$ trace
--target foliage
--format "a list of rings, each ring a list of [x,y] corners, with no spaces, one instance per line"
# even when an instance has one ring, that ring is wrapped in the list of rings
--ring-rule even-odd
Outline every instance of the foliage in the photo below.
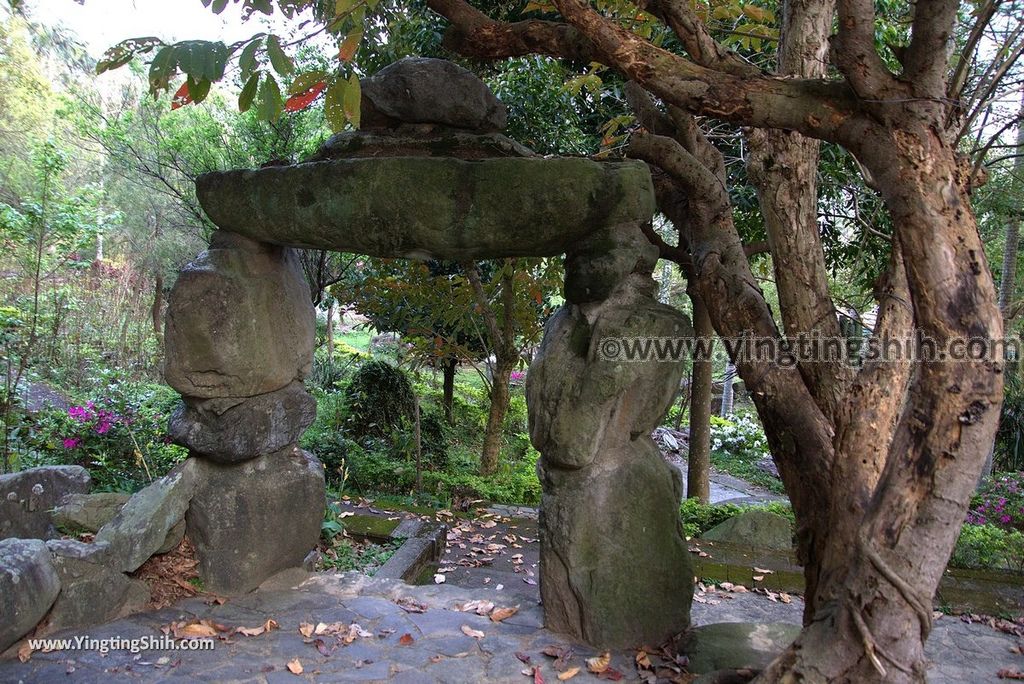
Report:
[[[971,501],[966,522],[971,525],[990,525],[1007,530],[1016,530],[1024,532],[1024,472],[1015,472],[1011,473],[998,473],[984,481]]]
[[[359,440],[369,437],[381,438],[388,437],[395,430],[413,418],[415,401],[411,382],[404,372],[392,364],[385,361],[373,360],[361,365],[344,390],[347,409],[345,424],[346,433],[351,439]]]
[[[714,468],[779,493],[785,492],[778,478],[762,469],[759,465],[771,461],[771,455],[763,429],[756,417],[747,413],[741,413],[727,419],[716,416],[711,416],[711,463]]]
[[[993,524],[965,524],[962,529],[950,560],[952,566],[966,568],[1006,570],[1024,574],[1024,533],[1015,529],[1007,529]]]
[[[132,383],[111,377],[106,385],[100,388],[85,401],[65,408],[51,407],[26,415],[19,434],[22,466],[51,463],[81,465],[89,470],[96,489],[115,491],[134,491],[165,474],[178,462],[187,456],[186,450],[170,444],[166,431],[167,420],[177,400],[176,395],[164,386]]]
[[[683,501],[680,507],[680,513],[686,537],[691,538],[698,537],[712,528],[733,517],[750,510],[762,510],[786,517],[791,523],[795,525],[795,518],[791,507],[785,503],[773,502],[754,505],[739,505],[727,503],[713,504],[705,504],[696,499],[691,498]]]
[[[1020,361],[1006,364],[1004,399],[1000,415],[1000,421],[994,449],[995,471],[1012,471],[1024,469],[1024,378],[1021,373]]]

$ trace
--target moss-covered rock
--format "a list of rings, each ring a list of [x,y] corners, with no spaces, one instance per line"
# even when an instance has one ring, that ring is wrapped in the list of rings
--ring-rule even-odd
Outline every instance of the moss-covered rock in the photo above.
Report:
[[[640,162],[599,162],[575,158],[497,158],[472,161],[433,157],[389,157],[383,158],[343,159],[206,174],[197,179],[197,192],[203,208],[217,226],[262,242],[359,253],[382,257],[481,259],[514,256],[552,256],[564,253],[578,240],[604,227],[649,220],[656,208],[648,168]]]

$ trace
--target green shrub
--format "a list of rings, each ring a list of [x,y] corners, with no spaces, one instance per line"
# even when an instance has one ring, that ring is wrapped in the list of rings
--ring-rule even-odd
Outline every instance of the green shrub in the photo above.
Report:
[[[950,560],[950,565],[957,567],[981,569],[1006,570],[1019,573],[1024,572],[1024,533],[1017,530],[1009,530],[990,524],[975,525],[964,524]]]
[[[986,479],[972,499],[966,520],[968,524],[979,525],[991,524],[1008,530],[1013,529],[1024,532],[1024,473],[997,473]]]
[[[166,386],[131,383],[114,380],[102,392],[66,409],[51,407],[25,416],[19,435],[22,446],[31,454],[21,462],[22,467],[49,463],[81,465],[89,470],[96,490],[134,491],[165,474],[177,463],[187,456],[187,451],[170,443],[167,433],[167,422],[178,401],[177,395]]]
[[[711,465],[717,469],[758,485],[777,493],[783,493],[784,489],[780,480],[758,467],[758,463],[771,457],[764,431],[756,416],[749,414],[739,414],[729,419],[711,416]]]
[[[361,365],[344,390],[347,409],[345,427],[349,437],[358,441],[365,437],[387,437],[406,420],[412,420],[415,401],[411,382],[405,372],[390,363],[374,360]]]
[[[753,505],[739,505],[726,503],[716,504],[703,504],[697,499],[685,499],[680,506],[680,513],[684,528],[684,532],[687,537],[697,537],[726,520],[746,511],[755,509],[763,510],[780,515],[789,519],[792,524],[796,523],[792,509],[788,504],[780,502],[771,502]]]

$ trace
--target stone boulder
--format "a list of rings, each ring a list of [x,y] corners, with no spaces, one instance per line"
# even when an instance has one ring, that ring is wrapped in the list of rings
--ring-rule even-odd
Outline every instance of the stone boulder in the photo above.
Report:
[[[80,466],[43,466],[0,476],[0,539],[12,538],[45,539],[55,536],[51,511],[68,494],[83,494],[88,492],[91,481],[88,472]]]
[[[0,652],[4,651],[22,637],[30,632],[49,610],[60,592],[61,586],[57,571],[54,567],[50,553],[43,541],[34,539],[5,539],[0,542]]]
[[[299,382],[293,382],[283,389],[246,399],[229,398],[202,400],[185,400],[171,418],[169,428],[170,436],[175,443],[188,448],[195,454],[218,462],[231,463],[243,461],[276,452],[297,442],[306,428],[314,421],[316,414],[316,401]]]
[[[195,459],[188,459],[169,473],[133,495],[117,515],[97,532],[95,542],[109,544],[103,563],[120,572],[133,572],[155,553],[168,549],[168,537],[184,518],[196,488],[199,467]]]
[[[325,505],[325,484],[323,466],[313,455],[293,447],[238,464],[227,465],[205,460],[197,461],[196,478],[198,485],[187,514],[187,533],[196,550],[201,577],[207,590],[224,595],[236,595],[254,589],[270,576],[288,567],[299,567],[318,541]]]
[[[728,519],[704,533],[701,537],[706,540],[726,542],[742,546],[782,550],[793,550],[793,534],[791,522],[785,517],[766,511],[753,509]]]
[[[47,543],[62,588],[50,612],[42,634],[49,634],[66,628],[87,626],[101,623],[143,610],[149,602],[150,594],[149,587],[144,581],[133,579],[104,564],[109,546],[103,543],[88,544],[70,540],[55,540]]]
[[[276,391],[305,376],[311,368],[314,344],[315,318],[308,287],[296,257],[292,250],[250,240],[234,234],[217,231],[211,241],[210,248],[181,272],[169,297],[165,338],[165,379],[183,396],[201,399],[254,397]]]
[[[722,670],[750,669],[755,671],[762,670],[800,634],[800,626],[783,623],[714,623],[694,628],[690,633],[683,649],[689,659],[688,671],[695,674],[706,674]]]
[[[125,493],[103,492],[102,493],[84,494],[77,493],[66,496],[52,512],[54,524],[62,531],[73,534],[82,532],[95,533],[107,523],[114,518],[131,496]]]
[[[361,80],[361,128],[393,128],[404,123],[430,123],[478,131],[495,131],[504,129],[507,123],[507,112],[505,107],[481,80],[471,72],[449,61],[431,58],[407,57],[386,67],[370,78]]]
[[[526,380],[531,442],[541,453],[539,464],[543,492],[540,509],[541,569],[540,587],[546,626],[603,648],[620,648],[660,642],[688,628],[694,578],[678,512],[682,481],[661,456],[650,435],[672,401],[683,371],[683,363],[639,362],[616,357],[605,342],[626,337],[671,337],[692,335],[690,324],[679,312],[654,300],[655,283],[641,271],[654,265],[650,251],[640,240],[640,225],[632,225],[633,235],[606,235],[605,248],[615,251],[611,255],[591,244],[566,263],[566,304],[546,325],[544,339]]]

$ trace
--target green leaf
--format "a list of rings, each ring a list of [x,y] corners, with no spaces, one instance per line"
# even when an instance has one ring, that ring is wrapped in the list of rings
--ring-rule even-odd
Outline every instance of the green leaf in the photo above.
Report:
[[[214,0],[212,4],[212,8],[214,13],[218,15],[222,13],[228,4],[228,0]],[[204,0],[205,4],[206,0]]]
[[[260,119],[271,122],[276,122],[280,117],[283,112],[283,105],[281,92],[278,84],[272,75],[268,74],[266,79],[263,82],[259,90],[260,99],[258,113]]]
[[[241,75],[241,79],[244,81],[248,80],[258,66],[256,55],[262,38],[255,38],[248,43],[241,53],[239,60],[239,64]]]
[[[150,85],[150,92],[156,97],[161,90],[167,90],[171,79],[177,74],[177,61],[175,57],[175,50],[173,46],[165,46],[159,50],[151,63],[148,78]]]
[[[126,64],[138,55],[147,53],[156,47],[164,45],[163,41],[155,37],[126,39],[107,50],[97,64],[95,73],[100,74],[110,70],[116,69]]]
[[[215,82],[223,77],[229,53],[225,43],[197,40],[181,41],[174,46],[178,67],[185,73],[196,80],[205,79]]]
[[[243,113],[249,110],[257,93],[261,73],[257,72],[252,74],[241,91],[238,102],[239,111]]]
[[[335,5],[335,16],[341,16],[347,13],[355,5],[355,0],[336,0]]]
[[[276,35],[270,35],[267,39],[268,54],[272,65],[274,69],[279,75],[284,76],[291,74],[294,70],[294,66],[291,60],[281,47],[279,39]]]
[[[346,117],[352,124],[354,128],[358,129],[360,124],[361,87],[358,77],[353,73],[349,78],[342,100],[344,112]]]
[[[333,132],[337,133],[343,130],[347,121],[345,114],[344,105],[345,93],[347,86],[347,82],[339,76],[335,78],[326,91],[324,109],[325,117]]]
[[[287,91],[289,95],[294,95],[308,91],[312,87],[319,82],[327,80],[328,76],[327,73],[321,70],[314,70],[316,71],[305,72],[297,76],[293,81]]]
[[[197,79],[187,78],[188,88],[188,92],[193,102],[197,104],[203,101],[208,95],[211,88],[211,81],[207,79],[203,78],[196,80]]]

